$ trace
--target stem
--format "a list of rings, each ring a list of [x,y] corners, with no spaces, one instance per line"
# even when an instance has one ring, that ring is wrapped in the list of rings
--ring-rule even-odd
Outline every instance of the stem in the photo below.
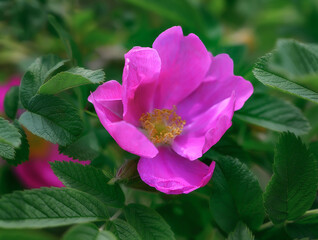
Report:
[[[266,223],[265,223],[259,227],[261,228],[258,229],[258,231],[262,231],[272,227],[275,225],[270,221]],[[306,217],[311,215],[318,214],[318,209],[311,209],[313,210],[309,210],[305,212],[302,216],[302,217]],[[286,223],[292,223],[295,221],[286,221]]]
[[[122,213],[122,209],[120,209],[108,220],[112,221],[118,218],[121,214]]]
[[[97,117],[98,118],[97,114],[91,112],[87,110],[84,110],[84,112],[94,117]]]
[[[304,213],[303,217],[310,216],[311,215],[318,214],[318,209],[311,209],[313,210],[309,210]]]
[[[275,225],[270,221],[269,222],[262,224],[258,230],[258,231],[262,231],[272,227]]]

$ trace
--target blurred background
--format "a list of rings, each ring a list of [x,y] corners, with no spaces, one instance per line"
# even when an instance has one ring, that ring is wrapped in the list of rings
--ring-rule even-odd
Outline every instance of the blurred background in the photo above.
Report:
[[[178,25],[182,26],[185,34],[194,33],[198,35],[207,47],[214,55],[220,52],[228,52],[234,59],[237,73],[242,74],[259,57],[273,48],[278,38],[294,38],[306,42],[318,42],[318,30],[317,26],[318,18],[318,1],[314,0],[111,0],[91,1],[33,0],[0,0],[0,7],[0,79],[3,81],[14,74],[22,74],[27,66],[38,56],[51,53],[66,57],[63,45],[54,29],[48,20],[49,15],[53,15],[72,37],[78,47],[82,60],[80,64],[93,69],[104,68],[107,74],[107,79],[120,79],[123,65],[123,54],[134,46],[150,46],[156,37],[163,31],[171,26]]]
[[[234,60],[235,74],[244,77],[253,83],[256,92],[269,93],[291,101],[302,110],[314,129],[305,137],[305,141],[318,140],[317,129],[318,109],[304,100],[285,95],[266,88],[253,77],[252,68],[257,59],[273,49],[278,38],[291,38],[308,43],[318,43],[318,0],[99,0],[84,1],[74,0],[67,1],[59,0],[0,0],[0,87],[14,77],[22,77],[28,66],[39,56],[52,53],[64,59],[68,58],[64,45],[58,35],[64,35],[71,39],[73,53],[78,65],[90,69],[104,69],[107,81],[113,79],[120,81],[124,64],[124,54],[134,46],[150,47],[157,36],[167,28],[177,25],[182,26],[185,35],[192,33],[198,35],[212,55],[227,52]],[[223,235],[213,224],[213,220],[208,212],[208,189],[201,189],[190,195],[176,197],[142,192],[128,191],[129,199],[134,202],[141,202],[156,209],[171,226],[178,239],[224,239]],[[274,146],[278,133],[234,119],[233,126],[213,149],[222,154],[227,154],[238,158],[248,164],[256,174],[263,190],[271,176]],[[129,155],[122,156],[118,147],[112,142],[102,158],[95,159],[92,164],[115,172]],[[0,195],[23,187],[9,167],[1,166],[0,171]],[[18,231],[15,239],[57,239],[66,229],[59,228],[35,234],[31,231],[30,238],[19,238]],[[40,154],[41,145],[38,139],[28,140],[34,143],[29,156]],[[60,24],[66,32],[56,32],[53,24]],[[289,239],[283,232],[279,239]],[[261,239],[275,239],[264,235]],[[108,134],[101,127],[101,134]],[[105,142],[113,141],[107,138]]]

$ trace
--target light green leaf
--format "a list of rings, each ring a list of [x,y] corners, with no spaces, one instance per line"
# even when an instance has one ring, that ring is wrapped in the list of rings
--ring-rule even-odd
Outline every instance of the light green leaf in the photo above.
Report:
[[[21,144],[21,134],[20,134],[18,129],[11,124],[6,120],[0,117],[0,157],[11,160],[14,159],[15,155],[15,149],[19,147]]]
[[[96,225],[89,223],[85,224],[83,224],[77,225],[69,229],[64,236],[62,240],[116,240],[116,237],[110,232],[103,230],[99,230]]]
[[[166,240],[175,239],[174,235],[169,226],[159,214],[154,210],[141,205],[135,204],[130,204],[124,208],[125,216],[129,224],[133,226],[141,237],[142,239],[153,240]]]
[[[254,237],[252,233],[244,223],[239,222],[233,232],[230,233],[227,239],[228,240],[254,240]]]
[[[116,219],[110,222],[111,224],[110,230],[117,236],[119,240],[141,240],[140,236],[138,234],[134,228],[131,225],[124,221],[120,219]]]
[[[76,67],[67,71],[58,73],[40,87],[38,93],[43,94],[56,94],[65,90],[83,85],[88,84],[94,84],[103,82],[105,78],[105,73],[101,70],[96,70],[94,71],[82,68]]]
[[[108,219],[108,213],[105,205],[94,197],[86,193],[74,189],[62,188],[42,188],[32,190],[15,192],[11,194],[5,195],[0,199],[0,228],[40,228],[60,226],[95,221],[100,221]]]
[[[291,39],[280,39],[277,43],[276,50],[274,53],[272,64],[270,67],[281,73],[289,79],[291,79],[294,81],[298,81],[297,78],[316,75],[318,74],[318,45],[308,44],[301,43]]]
[[[62,60],[58,57],[53,55],[48,55],[37,59],[31,65],[23,77],[21,82],[20,89],[20,99],[23,106],[27,109],[30,101],[32,97],[36,95],[40,87],[45,81],[54,71],[63,66],[66,61]]]
[[[283,133],[280,137],[276,146],[273,170],[274,173],[268,185],[264,194],[264,205],[267,213],[272,222],[276,224],[281,223],[287,220],[292,220],[301,216],[304,212],[310,208],[316,196],[318,179],[317,163],[301,140],[291,133]]]
[[[59,146],[59,151],[65,155],[66,155],[73,158],[74,159],[86,161],[84,160],[94,160],[99,154],[99,150],[98,141],[95,134],[92,132],[89,133],[83,136],[71,144],[66,146]]]
[[[318,93],[312,89],[309,88],[297,80],[302,76],[306,77],[311,74],[318,74],[318,61],[317,46],[297,42],[293,40],[280,40],[277,45],[277,50],[264,56],[265,57],[260,58],[253,71],[256,78],[265,85],[275,88],[279,90],[305,99],[313,102],[318,103]]]
[[[65,185],[69,187],[75,188],[82,191],[90,194],[96,197],[108,205],[116,207],[120,207],[124,205],[125,198],[123,193],[121,189],[118,184],[107,184],[111,180],[105,176],[101,170],[91,166],[72,162],[64,162],[57,161],[50,163],[54,172]]]
[[[254,94],[245,104],[242,110],[241,110],[235,114],[236,117],[242,120],[262,127],[281,132],[288,131],[292,132],[298,135],[305,134],[311,129],[308,121],[299,109],[289,103],[279,99],[263,94]]]
[[[263,206],[262,191],[256,178],[252,172],[247,167],[247,166],[236,159],[229,157],[220,156],[214,159],[217,163],[213,176],[212,194],[210,200],[210,207],[213,218],[222,230],[228,233],[233,231],[238,222],[241,221],[248,225],[252,229],[256,229],[263,223],[264,215],[265,215]]]
[[[57,143],[64,146],[71,143],[77,139],[81,133],[83,128],[83,124],[76,108],[72,105],[57,97],[50,95],[38,95],[33,97],[28,106],[28,111],[23,113],[20,118],[19,122],[34,134],[47,140],[53,143]]]
[[[19,87],[17,86],[12,86],[5,96],[4,103],[4,107],[6,115],[11,119],[15,119],[18,108],[19,100]]]

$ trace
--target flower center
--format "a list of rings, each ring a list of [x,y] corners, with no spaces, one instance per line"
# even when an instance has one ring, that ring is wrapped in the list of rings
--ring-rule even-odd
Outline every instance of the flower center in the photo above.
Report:
[[[140,116],[140,121],[142,126],[146,131],[149,138],[154,144],[170,144],[175,137],[181,134],[186,121],[182,120],[180,116],[176,114],[176,108],[174,105],[172,110],[166,109],[155,109],[150,113],[143,113],[141,117]]]

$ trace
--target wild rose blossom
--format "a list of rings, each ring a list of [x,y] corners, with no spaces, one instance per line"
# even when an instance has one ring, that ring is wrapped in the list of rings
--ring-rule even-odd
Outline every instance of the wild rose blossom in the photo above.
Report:
[[[138,171],[142,180],[149,185],[164,193],[173,194],[188,193],[207,184],[211,178],[215,165],[214,161],[209,166],[197,160],[218,141],[231,125],[231,121],[234,111],[240,109],[253,92],[252,84],[241,77],[233,75],[233,62],[227,54],[221,54],[214,56],[208,52],[201,40],[194,33],[184,37],[181,27],[172,27],[159,35],[153,44],[153,48],[143,47],[134,47],[125,56],[125,63],[121,86],[117,81],[111,80],[98,87],[96,91],[91,94],[88,100],[92,103],[101,122],[120,147],[127,151],[140,156]]]
[[[44,140],[38,137],[27,131],[26,131],[30,147],[29,161],[23,163],[18,166],[13,168],[14,172],[24,186],[28,188],[53,187],[61,187],[65,186],[62,183],[54,173],[49,163],[51,161],[68,161],[79,162],[78,160],[74,160],[66,155],[60,154],[58,150],[58,146]],[[19,86],[21,79],[18,77],[12,77],[9,81],[4,83],[0,85],[0,115],[4,110],[4,99],[6,94],[12,86]],[[80,163],[85,165],[90,163],[90,161],[81,161]]]

